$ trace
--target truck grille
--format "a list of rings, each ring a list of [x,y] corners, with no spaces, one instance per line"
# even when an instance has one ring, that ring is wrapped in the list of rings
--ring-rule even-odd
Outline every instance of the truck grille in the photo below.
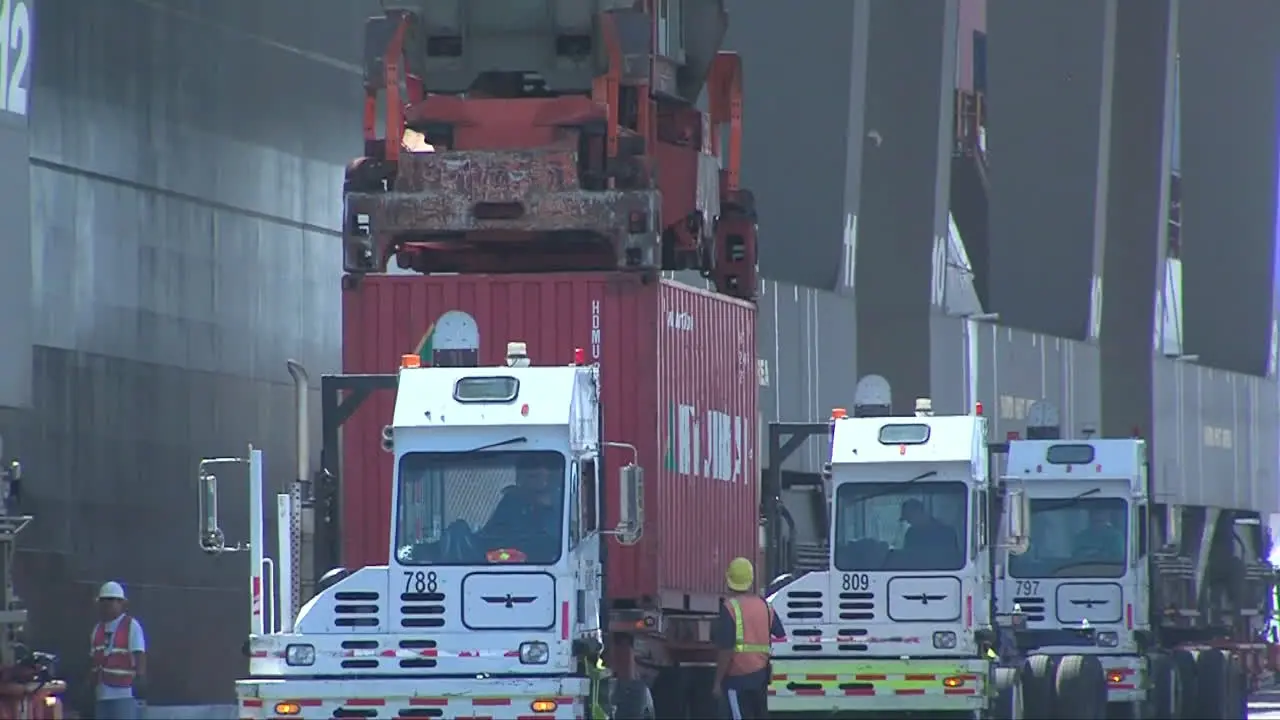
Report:
[[[823,592],[814,590],[796,590],[785,593],[785,616],[788,620],[801,621],[820,622],[823,617]]]
[[[415,640],[401,640],[398,647],[402,650],[415,652],[422,657],[401,658],[399,663],[400,667],[406,669],[420,669],[436,667],[437,661],[434,656],[437,645],[435,641],[423,639]]]
[[[868,634],[868,630],[861,628],[843,628],[837,631],[837,650],[843,652],[866,652],[869,648],[865,641]]]
[[[445,625],[444,608],[445,594],[438,592],[419,592],[401,593],[400,598],[403,603],[400,610],[402,616],[400,624],[404,628],[438,628]]]
[[[343,641],[341,646],[345,655],[354,655],[341,660],[342,669],[376,670],[382,667],[381,662],[399,658],[399,667],[405,669],[418,669],[433,668],[437,666],[436,651],[437,643],[431,640],[421,639],[401,640],[398,644],[398,651],[391,646],[382,649],[378,640],[351,640]]]
[[[852,620],[865,621],[875,619],[875,597],[873,592],[843,592],[839,594],[839,599],[837,619],[847,621]]]
[[[822,652],[822,630],[810,628],[808,629],[798,629],[790,630],[788,634],[792,640],[791,651],[798,653],[818,653]]]
[[[1045,620],[1045,611],[1046,603],[1044,597],[1014,597],[1015,606],[1021,609],[1026,618],[1027,622],[1041,622]]]
[[[380,661],[375,657],[356,657],[342,660],[341,667],[345,669],[377,669]],[[342,642],[341,648],[345,651],[366,651],[361,655],[369,653],[376,652],[379,646],[377,640],[349,640]]]
[[[380,609],[378,603],[381,594],[375,591],[346,591],[335,593],[334,624],[338,627],[358,629],[376,628],[380,625],[379,614]]]

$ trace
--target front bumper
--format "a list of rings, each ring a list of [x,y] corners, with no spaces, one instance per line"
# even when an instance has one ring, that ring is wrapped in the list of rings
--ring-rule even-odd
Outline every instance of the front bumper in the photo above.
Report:
[[[832,712],[973,711],[986,709],[990,701],[988,694],[995,665],[983,659],[923,659],[807,660],[775,658],[768,702],[769,712],[786,713]]]
[[[561,678],[513,679],[490,678],[470,680],[464,679],[272,680],[241,680],[236,683],[240,719],[263,720],[270,718],[317,720],[343,716],[376,719],[404,717],[439,718],[489,718],[493,720],[515,720],[524,718],[569,719],[584,717],[589,681],[582,678]]]

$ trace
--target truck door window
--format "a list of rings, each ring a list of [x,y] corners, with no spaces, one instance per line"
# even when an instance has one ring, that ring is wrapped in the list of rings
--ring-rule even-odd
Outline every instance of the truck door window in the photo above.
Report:
[[[597,484],[598,482],[596,457],[585,457],[580,462],[580,511],[582,519],[582,530],[584,535],[589,534],[598,530]]]
[[[977,524],[976,536],[978,539],[978,547],[983,548],[989,547],[990,543],[988,525],[988,515],[989,511],[988,502],[988,493],[985,491],[978,491],[975,503],[975,511],[978,519]]]
[[[1136,560],[1140,561],[1145,558],[1148,552],[1148,534],[1149,530],[1148,517],[1148,506],[1144,504],[1136,507],[1137,516],[1136,529]]]
[[[578,463],[571,466],[570,472],[569,491],[568,514],[569,546],[571,550],[577,547],[582,534],[581,519],[579,510],[580,502],[580,488],[581,482]]]

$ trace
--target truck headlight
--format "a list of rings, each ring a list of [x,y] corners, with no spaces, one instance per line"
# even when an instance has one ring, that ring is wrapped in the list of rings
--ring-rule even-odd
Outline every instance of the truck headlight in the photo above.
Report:
[[[313,645],[307,644],[291,644],[286,647],[285,657],[287,665],[292,666],[310,666],[315,664],[315,649]]]
[[[1109,648],[1118,646],[1118,635],[1114,632],[1099,632],[1095,635],[1097,645],[1101,647],[1107,647]]]
[[[955,632],[945,631],[934,632],[932,638],[932,644],[937,649],[955,649],[957,642],[957,638]]]
[[[549,648],[545,642],[524,642],[519,647],[519,656],[521,664],[543,664],[547,663],[549,656]]]

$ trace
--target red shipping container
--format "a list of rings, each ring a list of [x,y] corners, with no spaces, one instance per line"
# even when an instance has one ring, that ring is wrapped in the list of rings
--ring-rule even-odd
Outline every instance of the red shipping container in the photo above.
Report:
[[[737,556],[756,558],[758,504],[756,323],[753,305],[669,281],[653,282],[623,272],[535,275],[369,276],[344,293],[344,373],[395,373],[402,355],[420,350],[425,364],[441,353],[474,352],[480,365],[502,365],[508,341],[524,341],[534,365],[570,365],[576,348],[584,349],[587,361],[600,363],[604,439],[636,445],[645,475],[646,526],[639,544],[626,548],[609,539],[606,574],[609,597],[660,607],[715,611],[728,561]],[[368,399],[343,427],[343,563],[348,568],[388,563],[392,456],[380,448],[381,429],[391,420],[394,397],[386,391]],[[617,523],[617,469],[632,458],[626,450],[610,448],[605,452],[607,506],[603,509],[607,528]]]

